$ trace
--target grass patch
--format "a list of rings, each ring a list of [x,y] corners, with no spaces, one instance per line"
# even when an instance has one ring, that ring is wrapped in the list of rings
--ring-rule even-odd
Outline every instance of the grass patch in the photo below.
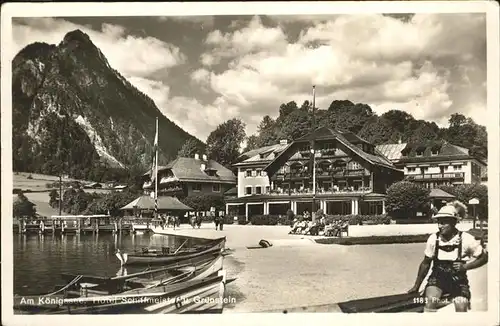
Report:
[[[357,237],[328,238],[315,239],[316,242],[320,244],[329,244],[352,245],[358,245],[381,244],[390,244],[413,243],[425,243],[430,235],[431,234],[422,234],[420,235],[408,235],[386,236]]]

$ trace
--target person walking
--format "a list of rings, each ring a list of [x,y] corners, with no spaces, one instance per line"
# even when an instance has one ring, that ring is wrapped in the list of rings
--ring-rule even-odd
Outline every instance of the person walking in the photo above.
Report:
[[[218,230],[219,224],[219,218],[220,217],[216,216],[214,218],[215,225],[215,229]]]
[[[478,268],[486,264],[488,260],[488,254],[481,244],[469,233],[459,231],[456,226],[459,221],[466,216],[466,205],[456,201],[444,206],[432,217],[438,224],[438,232],[430,235],[427,241],[424,253],[424,257],[419,267],[415,283],[408,293],[413,293],[418,291],[432,264],[432,270],[425,287],[423,302],[425,303],[424,312],[435,312],[442,304],[452,300],[454,304],[456,312],[466,312],[470,307],[471,294],[467,275],[467,271]]]
[[[221,230],[223,230],[224,220],[224,216],[219,216],[219,230],[223,231]]]

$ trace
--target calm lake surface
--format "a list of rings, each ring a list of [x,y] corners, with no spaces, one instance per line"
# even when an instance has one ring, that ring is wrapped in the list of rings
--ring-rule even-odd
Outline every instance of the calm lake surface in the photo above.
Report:
[[[89,234],[85,235],[32,235],[14,234],[13,252],[14,272],[14,293],[20,295],[34,295],[52,292],[55,286],[65,284],[60,277],[60,273],[65,273],[104,276],[112,277],[122,272],[119,261],[115,255],[116,249],[128,251],[139,250],[144,247],[160,248],[165,245],[176,249],[187,239],[178,237],[148,234],[132,235],[119,235],[105,234],[93,235]],[[127,273],[143,270],[148,266],[127,266]],[[185,245],[187,247],[195,244],[191,238]]]

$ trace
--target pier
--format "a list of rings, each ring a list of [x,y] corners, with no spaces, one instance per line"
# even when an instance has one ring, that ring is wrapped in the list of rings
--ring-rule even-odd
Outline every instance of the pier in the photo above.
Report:
[[[134,233],[145,221],[139,221],[136,226],[135,220],[118,217],[112,217],[108,215],[68,215],[60,216],[56,215],[49,218],[35,219],[14,219],[13,230],[15,233],[30,234],[69,234],[73,233],[80,234],[93,233],[91,234],[106,233]],[[146,223],[147,227],[150,226]]]

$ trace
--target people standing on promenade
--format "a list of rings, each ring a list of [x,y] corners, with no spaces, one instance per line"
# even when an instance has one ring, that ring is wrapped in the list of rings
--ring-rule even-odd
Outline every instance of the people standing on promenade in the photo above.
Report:
[[[219,230],[223,231],[221,230],[223,230],[224,220],[224,216],[220,216],[219,219]]]
[[[219,224],[220,220],[219,222],[219,218],[220,217],[216,216],[214,218],[215,225],[215,229],[218,230]]]
[[[466,272],[480,267],[486,264],[488,260],[488,254],[481,244],[470,233],[458,231],[456,225],[466,214],[466,205],[456,201],[443,206],[433,218],[437,221],[439,230],[437,233],[431,234],[427,241],[424,253],[424,257],[419,267],[417,276],[414,286],[407,292],[411,293],[418,291],[432,264],[432,270],[427,282],[425,289],[423,301],[425,303],[424,312],[435,312],[444,301],[442,296],[447,295],[453,300],[456,312],[466,312],[470,306],[471,293]],[[464,258],[470,258],[466,262]]]

